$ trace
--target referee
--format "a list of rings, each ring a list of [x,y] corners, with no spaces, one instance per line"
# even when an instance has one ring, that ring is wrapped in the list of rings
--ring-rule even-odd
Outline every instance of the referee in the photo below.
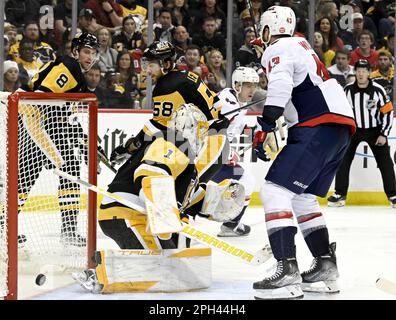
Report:
[[[336,175],[335,184],[335,193],[327,199],[329,206],[344,206],[348,190],[350,167],[354,157],[358,145],[363,141],[367,142],[374,155],[376,161],[381,173],[385,192],[392,206],[396,209],[396,182],[393,162],[390,153],[390,148],[387,141],[387,137],[391,130],[393,119],[393,106],[388,97],[385,90],[380,84],[376,83],[369,79],[370,71],[370,63],[366,60],[360,59],[355,63],[356,81],[348,85],[344,88],[347,97],[353,109],[357,126],[357,130],[351,141],[348,149]]]

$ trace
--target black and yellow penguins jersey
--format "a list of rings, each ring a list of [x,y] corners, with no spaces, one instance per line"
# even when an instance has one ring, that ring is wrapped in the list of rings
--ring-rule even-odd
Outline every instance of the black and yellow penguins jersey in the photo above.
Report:
[[[203,81],[194,73],[186,71],[181,71],[174,69],[158,79],[153,91],[153,120],[158,123],[166,127],[173,113],[183,104],[192,103],[198,107],[206,116],[208,121],[213,119],[217,119],[218,117],[219,110],[213,107],[218,98],[212,91],[210,91]]]
[[[68,56],[62,56],[64,57],[59,57],[54,61],[49,62],[41,67],[39,71],[32,79],[29,83],[27,88],[23,87],[24,90],[29,91],[38,91],[59,93],[78,92],[82,91],[85,86],[85,79],[79,63],[76,59]]]
[[[195,155],[193,155],[187,142],[180,136],[176,138],[168,139],[167,135],[174,135],[174,131],[157,131],[154,136],[147,136],[145,140],[152,140],[144,146],[138,149],[124,165],[120,167],[114,179],[109,186],[108,191],[117,195],[117,194],[139,205],[144,207],[144,202],[138,197],[142,187],[142,179],[147,176],[153,176],[168,175],[173,177],[175,181],[177,202],[181,204],[186,203],[187,199],[197,186],[197,171],[194,162]],[[117,210],[105,210],[114,207],[125,207],[125,206],[111,199],[105,197],[100,207],[99,220],[107,220],[115,218],[124,218],[122,209],[118,215]]]

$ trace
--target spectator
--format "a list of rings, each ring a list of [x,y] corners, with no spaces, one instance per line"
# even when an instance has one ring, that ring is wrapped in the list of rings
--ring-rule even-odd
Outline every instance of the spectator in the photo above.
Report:
[[[211,16],[204,18],[202,26],[202,31],[200,34],[193,38],[192,42],[201,48],[201,51],[204,55],[212,49],[216,49],[220,51],[225,58],[226,50],[226,45],[224,36],[217,32],[216,27],[216,20]]]
[[[93,14],[96,18],[98,24],[110,29],[111,31],[115,31],[115,27],[118,27],[122,25],[122,14],[123,12],[120,5],[116,1],[112,0],[100,0],[102,1],[94,0],[88,0],[84,5],[85,8],[92,10]]]
[[[19,74],[18,64],[15,61],[7,60],[3,63],[4,84],[4,86],[3,91],[8,92],[13,92],[20,87]]]
[[[253,0],[251,1],[253,16],[253,21],[252,20],[249,9],[247,8],[242,11],[240,15],[241,19],[249,17],[250,23],[249,21],[250,26],[253,26],[253,22],[254,20],[254,23],[257,27],[260,23],[260,19],[263,12],[262,3],[264,3],[260,0]]]
[[[249,27],[244,30],[245,39],[244,43],[238,51],[236,55],[236,65],[237,67],[242,66],[247,66],[252,63],[256,64],[260,63],[260,59],[262,54],[262,48],[257,48],[257,46],[253,47],[250,43],[251,41],[255,39],[255,33],[253,27]]]
[[[391,55],[393,60],[394,54],[394,33],[390,33],[386,38],[386,42],[384,46],[377,51],[379,52],[383,51],[389,53],[390,57]]]
[[[339,12],[336,3],[335,3],[331,1],[325,1],[327,2],[322,2],[318,9],[318,18],[328,17],[333,24],[334,32],[337,34],[339,30],[338,23],[337,25],[337,20],[339,17]]]
[[[131,109],[133,107],[132,100],[132,96],[135,100],[140,98],[140,92],[138,86],[138,80],[136,74],[135,74],[131,56],[128,51],[123,51],[118,53],[116,65],[116,72],[120,74],[120,82],[123,86],[125,90],[125,94],[128,98]]]
[[[348,5],[352,6],[353,10],[354,13],[358,13],[362,14],[363,18],[363,29],[371,31],[373,34],[375,39],[377,39],[377,36],[378,32],[377,27],[373,21],[370,17],[364,14],[367,10],[363,8],[363,3],[359,0],[353,0],[348,3]]]
[[[62,39],[62,36],[66,29],[72,27],[72,6],[73,0],[64,0],[64,1],[57,2],[59,3],[55,6],[54,10],[55,30],[57,34],[58,40]],[[82,9],[81,8],[81,1],[79,1],[78,4],[78,10]]]
[[[29,40],[29,41],[33,42],[34,46],[34,54],[38,62],[44,64],[56,58],[54,51],[50,45],[46,43],[39,40],[39,27],[37,22],[28,22],[25,26],[23,33],[23,39]],[[18,42],[10,47],[10,52],[9,52],[15,62],[19,54],[19,50],[20,42]]]
[[[113,47],[119,52],[126,50],[130,51],[135,49],[139,47],[141,43],[142,37],[141,33],[137,29],[137,23],[138,18],[132,16],[128,16],[122,19],[122,30],[116,32],[113,37]]]
[[[52,9],[50,9],[48,5],[47,7],[42,7],[42,10],[40,10],[39,19],[39,40],[46,43],[56,52],[58,49],[58,43],[56,39],[53,19],[49,18],[53,15]]]
[[[17,63],[20,71],[20,75],[21,85],[25,85],[37,74],[39,69],[42,65],[42,63],[38,61],[34,54],[34,42],[26,38],[21,40],[19,48],[19,55],[15,60]]]
[[[324,64],[326,68],[329,68],[332,64],[332,62],[335,56],[335,52],[332,50],[328,49],[323,36],[321,32],[315,32],[314,35],[314,50],[316,54],[317,54],[319,58]]]
[[[97,24],[97,23],[92,10],[84,8],[80,10],[78,18],[78,27],[84,32],[91,33],[95,33],[101,26]]]
[[[192,44],[192,40],[189,36],[189,34],[186,28],[182,25],[176,27],[175,30],[173,37],[173,44],[175,48],[176,54],[176,59],[178,59],[183,56],[185,56],[186,48],[187,50],[188,46]]]
[[[159,23],[154,24],[154,28],[155,38],[156,41],[165,41],[172,42],[173,38],[172,34],[173,34],[175,28],[176,27],[172,25],[172,19],[171,10],[168,8],[161,8],[160,11],[158,19]]]
[[[388,13],[384,1],[377,1],[372,2],[373,5],[368,9],[366,15],[371,18],[378,29],[378,38],[381,39],[393,32],[395,25],[395,18]]]
[[[106,86],[104,92],[105,94],[103,99],[102,108],[115,108],[132,109],[133,105],[132,101],[130,97],[126,92],[121,79],[121,75],[116,72],[108,72],[105,77],[105,82]]]
[[[86,92],[95,94],[97,97],[99,101],[99,107],[103,107],[104,98],[105,94],[104,91],[99,85],[101,81],[101,71],[100,67],[96,62],[90,69],[89,71],[84,74],[86,81],[87,88]]]
[[[12,60],[12,58],[9,54],[9,41],[7,36],[5,35],[4,34],[3,41],[4,45],[4,49],[3,54],[4,60]]]
[[[200,77],[203,81],[207,82],[207,78],[209,73],[208,67],[203,63],[200,62],[201,58],[200,49],[197,45],[193,44],[187,48],[184,60],[184,63],[178,64],[178,69],[181,70],[187,70],[195,73],[200,76]]]
[[[209,70],[209,74],[207,78],[208,84],[209,89],[217,93],[223,89],[227,86],[226,79],[226,68],[224,59],[222,54],[218,49],[214,49],[208,52],[207,66]]]
[[[170,0],[167,6],[171,11],[172,16],[173,20],[172,19],[172,24],[176,26],[183,26],[188,29],[191,23],[191,19],[190,14],[188,10],[188,5],[186,0]]]
[[[139,18],[140,24],[141,25],[142,25],[147,17],[147,10],[144,6],[138,5],[136,0],[120,0],[122,1],[118,1],[121,6],[122,12],[122,17],[124,18],[127,16],[131,15],[136,17]]]
[[[67,41],[62,43],[62,45],[59,49],[59,56],[62,56],[67,55],[72,57],[73,56],[71,50],[71,40],[67,40]]]
[[[371,48],[374,42],[374,37],[371,32],[367,30],[363,30],[358,37],[358,42],[359,46],[351,52],[351,59],[350,64],[353,65],[360,59],[364,59],[369,61],[372,70],[377,69],[377,64],[378,52]]]
[[[345,44],[351,45],[354,50],[358,45],[357,39],[359,35],[363,30],[363,15],[360,13],[354,13],[350,16],[353,22],[353,26],[352,30],[340,30],[339,35]]]
[[[344,44],[341,38],[336,35],[334,28],[334,24],[332,20],[330,18],[326,17],[321,17],[315,24],[315,31],[319,31],[322,33],[326,46],[331,50],[335,51],[343,48]]]
[[[115,67],[118,53],[116,50],[111,47],[111,34],[109,30],[105,28],[102,28],[97,31],[96,35],[100,46],[99,49],[99,59],[98,64],[103,74],[107,73],[109,71],[115,71]]]
[[[216,30],[220,32],[225,38],[226,34],[226,16],[224,12],[217,6],[217,0],[203,0],[203,4],[199,11],[197,11],[196,16],[194,22],[192,26],[192,33],[195,34],[199,33],[200,29],[203,24],[204,19],[209,16],[213,17],[216,22]]]
[[[4,35],[6,35],[8,39],[9,43],[9,46],[11,46],[17,42],[17,38],[18,32],[17,34],[17,29],[14,25],[7,23],[5,23],[4,30]]]
[[[379,84],[384,88],[390,100],[393,101],[393,90],[394,72],[394,68],[392,65],[392,56],[388,53],[383,51],[378,53],[378,69],[374,71],[370,75],[370,79]]]
[[[9,0],[5,2],[5,6],[4,8],[6,17],[6,21],[10,23],[19,28],[24,27],[27,22],[32,20],[39,21],[39,13],[41,4],[39,0]]]
[[[330,67],[328,68],[329,74],[332,78],[334,78],[339,82],[341,86],[345,87],[347,83],[347,79],[349,75],[354,75],[354,67],[349,64],[350,60],[350,51],[347,49],[343,49],[341,50],[337,50],[335,57],[335,59],[336,63]]]

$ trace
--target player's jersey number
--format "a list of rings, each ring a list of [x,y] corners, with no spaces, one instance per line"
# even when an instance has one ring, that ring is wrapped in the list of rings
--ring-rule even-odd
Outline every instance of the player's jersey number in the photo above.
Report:
[[[153,114],[154,117],[158,117],[162,116],[165,117],[169,117],[172,115],[173,109],[173,103],[169,101],[162,102],[158,101],[154,101]]]
[[[55,81],[60,88],[63,88],[68,81],[69,79],[66,75],[62,73],[63,74],[60,74],[56,81]]]

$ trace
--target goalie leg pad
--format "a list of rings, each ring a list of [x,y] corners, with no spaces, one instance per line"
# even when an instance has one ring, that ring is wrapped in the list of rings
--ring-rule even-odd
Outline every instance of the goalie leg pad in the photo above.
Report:
[[[110,250],[100,251],[100,260],[96,270],[98,281],[103,286],[102,293],[128,292],[180,292],[208,288],[211,284],[211,250],[207,248],[189,248],[187,249],[145,250]]]
[[[180,222],[180,213],[177,206],[175,190],[174,179],[170,176],[154,176],[156,177],[149,176],[142,179],[142,188],[144,195],[146,206],[146,211],[150,228],[152,234],[160,234],[177,232],[182,230],[182,226]]]

